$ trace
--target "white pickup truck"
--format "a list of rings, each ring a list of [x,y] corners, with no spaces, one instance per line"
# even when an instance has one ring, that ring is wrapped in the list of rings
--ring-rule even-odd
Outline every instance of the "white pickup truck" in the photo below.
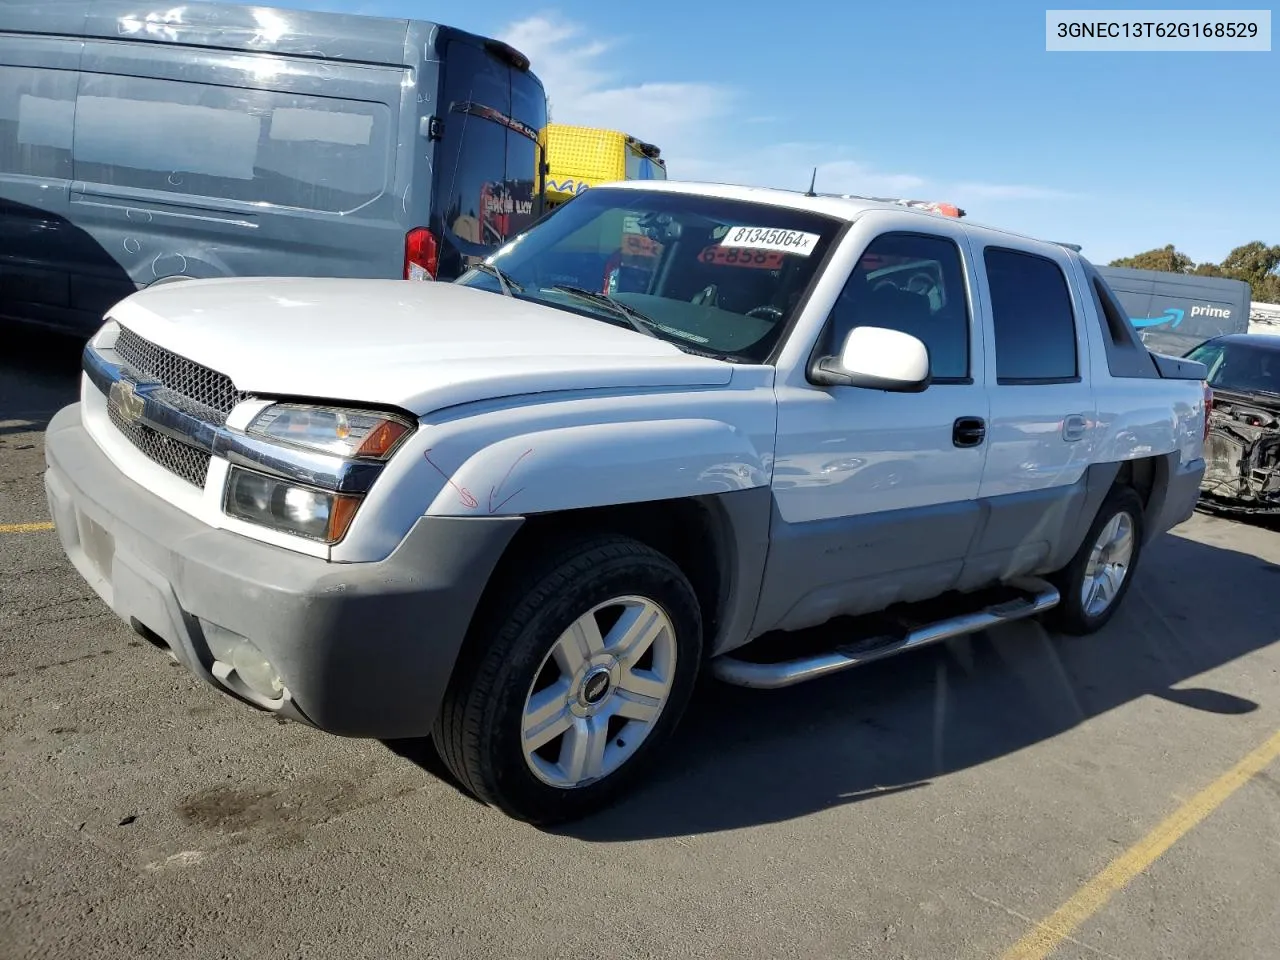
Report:
[[[512,816],[543,824],[587,815],[629,789],[671,738],[701,670],[746,687],[782,687],[1020,617],[1044,614],[1064,633],[1098,630],[1125,596],[1144,545],[1192,513],[1201,483],[1207,395],[1204,365],[1149,353],[1093,267],[1073,249],[889,203],[738,187],[639,181],[592,189],[556,210],[454,284],[324,279],[193,280],[144,290],[117,304],[85,348],[81,401],[59,412],[47,431],[47,500],[69,560],[118,615],[214,686],[258,707],[341,735],[393,739],[428,736],[466,789]],[[839,647],[816,651],[806,628],[848,616]]]

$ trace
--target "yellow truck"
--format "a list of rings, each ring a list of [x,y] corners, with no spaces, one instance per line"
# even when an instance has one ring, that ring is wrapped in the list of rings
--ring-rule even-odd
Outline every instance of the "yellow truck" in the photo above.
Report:
[[[551,209],[592,186],[620,180],[645,179],[663,180],[667,178],[665,163],[660,157],[660,148],[619,131],[598,128],[550,123],[541,130],[541,139],[547,166],[544,195],[546,209]]]

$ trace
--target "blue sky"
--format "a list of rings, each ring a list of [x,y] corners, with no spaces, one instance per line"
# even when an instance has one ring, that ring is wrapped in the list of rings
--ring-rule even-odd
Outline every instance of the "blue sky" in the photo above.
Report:
[[[1220,260],[1233,246],[1254,240],[1280,244],[1280,123],[1277,119],[1280,53],[1046,53],[1044,9],[1074,5],[1019,2],[862,2],[733,0],[699,8],[689,0],[605,3],[574,0],[433,5],[416,0],[275,0],[285,6],[432,19],[511,42],[528,55],[547,88],[555,121],[619,128],[661,146],[671,176],[803,188],[817,165],[819,189],[950,201],[962,206],[973,220],[1081,245],[1095,263],[1171,243],[1197,260]],[[1213,3],[1170,4],[1162,8],[1207,9]]]

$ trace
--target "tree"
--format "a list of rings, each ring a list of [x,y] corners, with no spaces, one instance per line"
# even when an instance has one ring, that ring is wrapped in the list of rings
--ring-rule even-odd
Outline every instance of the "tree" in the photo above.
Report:
[[[1235,247],[1220,264],[1206,262],[1198,264],[1171,244],[1129,257],[1113,260],[1109,266],[1242,280],[1250,285],[1252,299],[1257,302],[1280,303],[1280,245],[1269,246],[1259,240]]]
[[[1280,266],[1280,245],[1269,247],[1258,240],[1233,249],[1222,262],[1222,269],[1227,275],[1246,281],[1255,289],[1266,284],[1268,278],[1275,278],[1277,266]]]
[[[1253,299],[1258,302],[1276,304],[1280,304],[1280,275],[1274,274],[1269,275],[1259,284],[1252,287]]]
[[[1170,244],[1162,248],[1155,249],[1127,258],[1122,258],[1111,262],[1110,266],[1175,273],[1186,273],[1193,268],[1194,262],[1189,256],[1175,249],[1174,245]]]

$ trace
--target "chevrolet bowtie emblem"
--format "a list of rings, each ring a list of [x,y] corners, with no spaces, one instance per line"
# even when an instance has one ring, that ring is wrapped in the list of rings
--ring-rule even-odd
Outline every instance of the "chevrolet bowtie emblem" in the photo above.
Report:
[[[135,386],[132,382],[122,380],[114,382],[110,389],[110,397],[117,407],[122,418],[129,423],[137,422],[142,416],[145,410],[145,399],[137,394]]]

